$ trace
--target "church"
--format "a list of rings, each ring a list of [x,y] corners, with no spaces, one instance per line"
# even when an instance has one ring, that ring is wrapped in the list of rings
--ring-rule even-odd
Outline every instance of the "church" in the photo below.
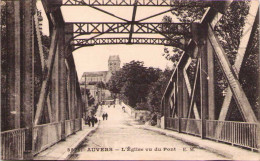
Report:
[[[82,76],[80,81],[81,83],[81,88],[85,88],[85,82],[87,87],[86,88],[90,90],[91,95],[95,98],[96,102],[99,102],[106,99],[111,99],[111,93],[107,90],[101,89],[97,87],[97,83],[102,82],[105,84],[109,81],[113,73],[120,70],[120,66],[121,62],[119,56],[120,55],[110,55],[108,61],[108,71],[87,72],[84,72]]]

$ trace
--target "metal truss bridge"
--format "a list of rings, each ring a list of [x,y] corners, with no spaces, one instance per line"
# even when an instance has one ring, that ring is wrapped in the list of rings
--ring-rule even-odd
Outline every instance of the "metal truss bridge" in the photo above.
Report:
[[[12,159],[17,160],[21,159],[30,160],[37,154],[60,141],[65,141],[68,136],[82,129],[82,121],[86,99],[86,95],[82,94],[73,57],[73,51],[82,47],[119,44],[161,45],[174,47],[183,50],[183,54],[178,63],[170,79],[162,99],[162,120],[165,128],[185,134],[191,134],[206,139],[219,141],[252,149],[259,149],[257,128],[258,119],[251,106],[250,100],[246,95],[241,83],[238,78],[249,42],[252,40],[252,31],[255,25],[258,9],[258,1],[249,1],[249,10],[240,42],[234,65],[231,64],[221,44],[214,28],[234,1],[224,1],[215,8],[213,1],[197,3],[186,3],[193,1],[159,0],[41,0],[49,22],[50,36],[51,41],[48,49],[43,47],[36,6],[36,0],[17,1],[4,1],[3,6],[7,8],[5,17],[6,37],[3,47],[6,56],[2,58],[1,71],[2,83],[6,90],[1,89],[1,109],[2,113],[1,122],[1,137],[2,141],[1,148],[1,159],[7,160]],[[173,11],[178,7],[202,7],[205,11],[200,21],[192,23],[177,23],[147,22],[154,18]],[[66,22],[61,9],[63,7],[76,7],[81,6],[86,7],[86,11],[91,9],[117,20],[105,22],[98,20],[91,22]],[[215,85],[214,78],[216,69],[214,69],[214,60],[217,61],[228,85],[227,92],[218,116],[216,113],[215,98]],[[137,20],[137,7],[161,7],[166,10]],[[124,7],[132,6],[131,18],[126,19],[101,7]],[[237,122],[227,121],[230,116],[230,105],[233,98],[245,122]],[[192,84],[187,72],[192,60],[196,60],[196,69]],[[161,35],[160,39],[154,35]]]

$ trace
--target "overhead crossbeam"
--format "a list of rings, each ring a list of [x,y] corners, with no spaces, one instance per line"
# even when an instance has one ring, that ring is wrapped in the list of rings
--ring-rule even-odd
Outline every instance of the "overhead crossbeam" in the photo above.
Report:
[[[122,44],[129,44],[129,38],[97,38],[93,39],[74,39],[71,44],[72,46],[81,47],[99,45],[103,45]],[[184,48],[184,44],[183,44],[177,40],[171,40],[163,38],[132,38],[131,40],[131,44],[142,44],[159,45],[172,46],[177,47],[182,49]],[[77,49],[79,48],[74,48]]]
[[[73,33],[77,35],[84,34],[96,34],[105,33],[116,34],[121,33],[119,34],[126,33],[136,33],[140,34],[144,33],[148,34],[156,34],[160,33],[167,34],[175,34],[180,35],[191,36],[191,23],[140,23],[135,22],[131,23],[70,23],[68,24],[73,24],[74,29]],[[71,32],[70,32],[66,34],[71,34]],[[131,25],[132,27],[133,25],[132,30],[131,29]]]
[[[69,6],[134,6],[135,2],[135,0],[65,0],[62,5]],[[181,4],[182,0],[177,1],[178,3],[177,2],[176,4],[176,0],[138,0],[137,5],[140,6],[163,6],[167,7],[176,6],[185,6],[189,5],[185,3]],[[202,7],[209,7],[210,5],[210,3],[200,3],[202,4],[198,4],[195,6]],[[191,1],[193,0],[183,0],[183,2],[186,2]],[[193,3],[191,7],[195,7]]]

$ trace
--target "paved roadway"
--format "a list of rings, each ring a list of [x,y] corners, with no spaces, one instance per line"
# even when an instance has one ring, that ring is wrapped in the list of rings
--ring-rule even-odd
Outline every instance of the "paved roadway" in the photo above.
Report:
[[[104,159],[115,160],[150,160],[154,159],[161,160],[189,160],[187,159],[196,160],[196,159],[203,160],[215,160],[228,159],[216,154],[215,154],[203,149],[198,148],[173,138],[150,131],[142,129],[132,125],[133,121],[127,114],[123,112],[119,105],[114,108],[111,106],[109,109],[107,106],[103,108],[103,111],[108,113],[108,120],[103,121],[100,117],[101,122],[96,132],[89,137],[83,143],[76,153],[72,155],[70,159],[77,160],[100,160]]]

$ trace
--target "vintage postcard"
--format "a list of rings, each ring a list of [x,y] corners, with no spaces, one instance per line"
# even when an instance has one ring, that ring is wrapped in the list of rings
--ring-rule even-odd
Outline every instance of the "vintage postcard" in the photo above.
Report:
[[[260,95],[259,12],[259,0],[118,0],[1,0],[1,69],[1,160],[259,160],[260,138],[259,128],[260,110]]]

